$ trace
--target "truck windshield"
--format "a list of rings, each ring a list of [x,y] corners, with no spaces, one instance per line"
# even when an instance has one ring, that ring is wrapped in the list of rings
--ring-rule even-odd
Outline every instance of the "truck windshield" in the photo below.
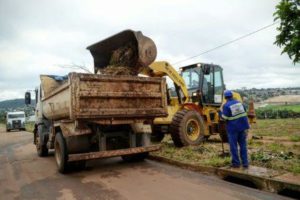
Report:
[[[9,114],[8,117],[9,118],[13,119],[14,118],[24,118],[25,117],[24,114]]]

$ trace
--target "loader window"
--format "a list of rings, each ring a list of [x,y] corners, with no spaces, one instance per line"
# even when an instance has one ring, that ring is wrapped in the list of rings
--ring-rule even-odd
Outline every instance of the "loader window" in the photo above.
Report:
[[[185,82],[189,91],[190,90],[198,89],[200,85],[200,73],[199,68],[191,68],[189,69],[188,69],[182,72],[182,76],[185,81]]]
[[[223,87],[222,80],[221,71],[215,71],[214,78],[214,103],[221,103],[222,101]]]
[[[210,74],[204,75],[202,87],[203,97],[203,102],[206,103],[213,103],[212,96],[213,98],[213,70]]]
[[[220,68],[216,67],[212,67],[209,74],[205,75],[204,76],[202,87],[203,97],[203,103],[210,104],[220,104],[222,101],[222,96],[224,87],[223,85],[222,72]]]

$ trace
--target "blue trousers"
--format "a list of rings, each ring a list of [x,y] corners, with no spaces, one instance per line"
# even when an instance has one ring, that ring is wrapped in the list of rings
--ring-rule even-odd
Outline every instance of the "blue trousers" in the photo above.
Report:
[[[247,148],[247,143],[246,138],[247,140],[247,135],[245,131],[240,131],[242,132],[228,132],[228,137],[230,148],[231,155],[232,159],[232,166],[233,166],[237,167],[241,165],[240,159],[241,158],[242,164],[245,168],[246,167],[250,164],[248,163]],[[240,149],[239,154],[238,153],[238,144]],[[240,158],[238,157],[240,156]]]

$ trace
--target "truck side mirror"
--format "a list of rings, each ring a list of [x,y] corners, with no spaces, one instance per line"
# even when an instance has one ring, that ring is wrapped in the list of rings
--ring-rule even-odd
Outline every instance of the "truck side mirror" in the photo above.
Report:
[[[30,92],[26,92],[25,95],[25,104],[27,105],[31,104],[31,93]]]

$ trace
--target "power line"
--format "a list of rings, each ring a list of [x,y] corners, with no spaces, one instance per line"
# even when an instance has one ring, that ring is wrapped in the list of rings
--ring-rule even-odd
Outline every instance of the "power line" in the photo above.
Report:
[[[182,60],[176,61],[178,62],[173,63],[173,65],[175,65],[188,60],[195,58],[199,56],[210,52],[220,48],[228,45],[245,38],[250,36],[254,34],[270,27],[280,22],[278,21],[273,23],[256,30],[252,32],[246,34],[235,39],[222,44],[210,49],[204,51],[200,53],[190,57],[186,58]]]

